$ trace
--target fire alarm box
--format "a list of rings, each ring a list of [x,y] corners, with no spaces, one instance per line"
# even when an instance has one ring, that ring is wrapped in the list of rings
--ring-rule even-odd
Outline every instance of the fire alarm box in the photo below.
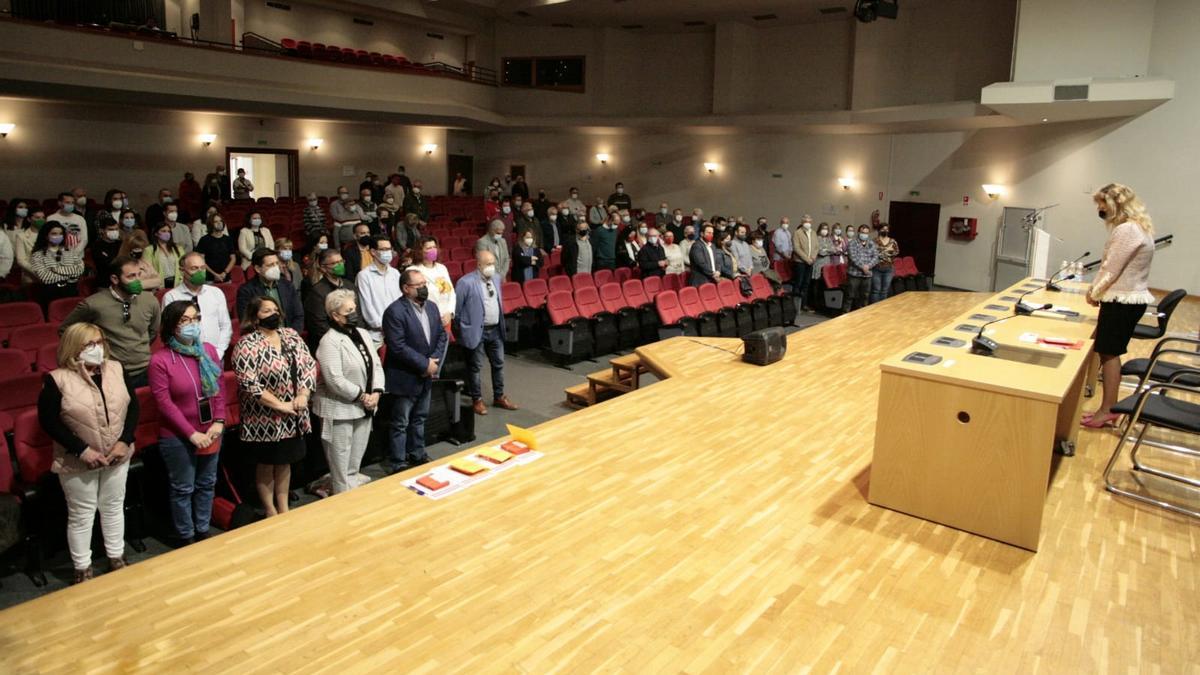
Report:
[[[951,218],[949,224],[949,238],[966,241],[970,241],[976,238],[977,234],[977,218]]]

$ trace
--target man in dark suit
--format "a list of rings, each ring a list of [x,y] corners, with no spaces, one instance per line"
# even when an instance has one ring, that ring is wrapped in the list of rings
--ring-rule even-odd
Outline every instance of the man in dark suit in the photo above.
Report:
[[[715,283],[720,279],[719,262],[713,246],[714,228],[711,224],[705,224],[702,229],[700,239],[693,243],[689,252],[689,259],[691,268],[689,285],[697,287],[707,283]]]
[[[387,351],[384,363],[386,391],[392,398],[389,453],[390,474],[431,461],[425,450],[424,428],[430,405],[432,383],[438,372],[439,362],[438,357],[445,350],[448,338],[441,321],[439,308],[429,300],[425,277],[419,270],[407,270],[402,273],[400,284],[403,296],[388,307],[383,317],[383,331]]]
[[[647,244],[638,251],[636,262],[641,271],[642,278],[653,276],[661,277],[665,275],[665,270],[667,263],[665,251],[660,240],[659,231],[655,228],[651,228],[648,233]]]
[[[325,301],[328,294],[337,289],[344,289],[357,292],[353,278],[345,278],[345,265],[342,253],[335,249],[328,249],[319,252],[318,263],[323,278],[309,288],[303,300],[305,323],[308,331],[307,340],[311,352],[315,354],[321,339],[330,328],[330,320],[325,309]]]
[[[261,248],[253,253],[252,262],[256,275],[238,288],[236,302],[238,318],[242,317],[251,300],[257,297],[270,296],[279,304],[287,327],[291,327],[298,333],[302,333],[304,328],[304,312],[298,293],[292,284],[280,276],[282,271],[277,253],[273,249]]]
[[[412,188],[407,191],[403,203],[403,207],[405,214],[416,214],[422,226],[428,222],[430,216],[429,205],[428,201],[422,193],[423,184],[420,180],[412,182]]]

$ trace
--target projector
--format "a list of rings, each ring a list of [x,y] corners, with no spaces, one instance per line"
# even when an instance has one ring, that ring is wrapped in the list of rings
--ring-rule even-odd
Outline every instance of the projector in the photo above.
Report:
[[[854,14],[858,21],[865,23],[869,23],[874,21],[878,18],[896,19],[898,15],[898,0],[857,0],[854,11]]]

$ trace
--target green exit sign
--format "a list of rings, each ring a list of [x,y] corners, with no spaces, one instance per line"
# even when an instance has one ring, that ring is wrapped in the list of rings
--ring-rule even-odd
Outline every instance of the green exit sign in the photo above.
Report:
[[[909,196],[913,197],[917,197],[920,196],[920,192],[915,190],[909,192]]]

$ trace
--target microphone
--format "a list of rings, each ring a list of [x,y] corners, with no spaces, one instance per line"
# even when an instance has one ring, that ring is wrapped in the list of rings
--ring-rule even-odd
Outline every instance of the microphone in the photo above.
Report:
[[[1057,275],[1061,273],[1090,254],[1090,251],[1085,251],[1085,253],[1079,256],[1061,269],[1053,274],[1048,280],[1045,289],[1048,291],[1058,292],[1062,289],[1056,285],[1054,279]],[[1063,281],[1070,280],[1076,276],[1072,274],[1064,278]]]
[[[1025,297],[1037,288],[1025,292],[1019,297],[1015,307],[1015,313],[1010,315],[989,321],[982,325],[971,343],[971,353],[983,356],[995,356],[995,351],[999,348],[999,343],[983,335],[986,328],[990,325],[1008,320],[1017,316],[1029,315],[1036,311],[1050,309],[1053,305],[1049,303],[1035,309],[1023,308],[1022,304]]]

